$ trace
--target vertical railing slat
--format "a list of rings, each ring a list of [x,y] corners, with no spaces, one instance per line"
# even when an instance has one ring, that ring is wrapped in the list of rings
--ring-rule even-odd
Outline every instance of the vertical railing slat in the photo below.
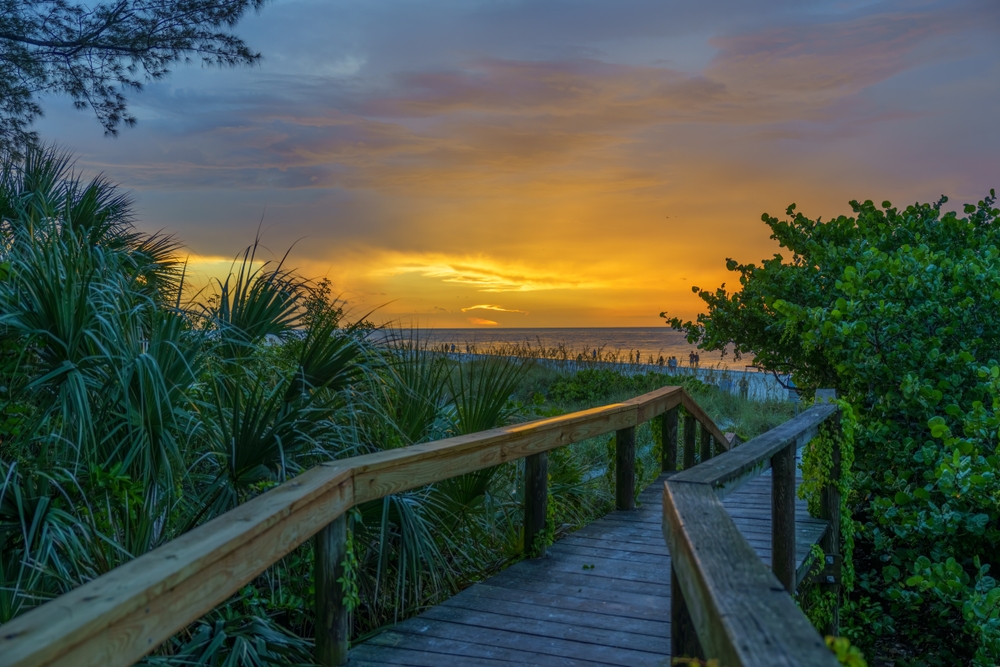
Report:
[[[660,415],[662,438],[662,461],[661,468],[662,472],[675,472],[677,468],[678,440],[678,421],[679,407],[675,407]]]
[[[530,557],[543,557],[546,552],[546,546],[544,535],[547,512],[547,452],[543,452],[525,457],[524,537],[524,552]]]
[[[683,657],[705,659],[705,653],[700,643],[694,623],[680,584],[675,568],[671,564],[671,656],[675,658]]]
[[[343,603],[344,593],[343,585],[338,580],[344,576],[343,564],[346,554],[347,514],[340,516],[317,533],[314,539],[314,576],[315,590],[316,634],[315,655],[317,663],[323,667],[333,667],[346,664],[348,659],[349,635],[350,631],[348,611]]]
[[[615,448],[616,454],[616,507],[620,510],[630,510],[635,508],[635,427],[629,427],[617,431]]]
[[[684,446],[683,447],[683,469],[687,470],[695,466],[696,426],[696,420],[694,416],[690,414],[685,414],[684,418],[683,431]]]
[[[794,592],[796,583],[795,560],[795,485],[796,451],[794,446],[787,446],[771,458],[772,478],[772,570],[778,579],[790,593]]]

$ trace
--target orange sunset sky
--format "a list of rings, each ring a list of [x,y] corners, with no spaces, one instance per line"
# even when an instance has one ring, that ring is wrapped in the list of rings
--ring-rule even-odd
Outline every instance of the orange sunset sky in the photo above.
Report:
[[[760,213],[780,214],[792,202],[810,216],[846,214],[850,198],[907,204],[948,194],[954,204],[977,200],[1000,183],[1000,3],[995,1],[893,2],[437,1],[412,2],[289,0],[273,2],[235,29],[265,60],[252,71],[183,67],[131,98],[139,124],[116,139],[103,138],[95,120],[60,98],[50,101],[40,132],[75,153],[86,173],[101,171],[133,192],[142,229],[174,231],[187,245],[193,273],[203,280],[224,270],[261,224],[265,246],[278,258],[294,243],[289,262],[312,278],[329,277],[354,311],[429,326],[653,326],[661,310],[692,317],[700,308],[690,286],[714,287],[728,280],[726,257],[752,262],[776,252]]]

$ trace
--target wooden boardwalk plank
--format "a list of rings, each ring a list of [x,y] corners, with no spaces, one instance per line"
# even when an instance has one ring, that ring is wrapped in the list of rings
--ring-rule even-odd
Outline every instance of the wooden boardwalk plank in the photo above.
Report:
[[[536,665],[548,667],[595,667],[599,665],[669,666],[670,608],[670,560],[661,529],[662,478],[641,493],[637,510],[615,511],[554,543],[544,558],[521,561],[418,616],[398,624],[351,650],[351,663],[363,666],[379,664],[421,667]],[[727,496],[723,503],[738,528],[764,563],[771,562],[771,478],[767,472]],[[808,516],[804,501],[796,501],[796,568],[800,566],[826,530],[826,523]]]

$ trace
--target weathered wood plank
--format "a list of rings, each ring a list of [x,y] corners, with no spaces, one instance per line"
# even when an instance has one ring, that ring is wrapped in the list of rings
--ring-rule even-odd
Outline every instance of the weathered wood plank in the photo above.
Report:
[[[707,426],[701,425],[699,429],[700,439],[700,459],[702,462],[707,461],[712,458],[712,436]]]
[[[636,423],[641,424],[673,409],[680,405],[686,393],[681,386],[669,386],[626,401],[622,404],[629,406],[634,406],[636,410]]]
[[[616,554],[623,549],[627,549],[627,553],[646,554],[657,556],[668,557],[669,552],[662,539],[660,540],[661,544],[647,544],[639,542],[629,542],[619,541],[609,542],[608,540],[592,538],[575,534],[571,534],[558,540],[559,545],[586,547],[594,549],[606,550]]]
[[[497,596],[486,597],[464,593],[460,593],[439,605],[478,613],[485,611],[494,614],[516,617],[520,619],[558,623],[581,628],[590,628],[628,634],[651,637],[659,643],[669,630],[668,623],[664,620],[656,621],[632,619],[627,623],[615,616],[548,604],[536,604],[536,597],[526,598],[522,596],[520,600],[505,599]],[[644,641],[641,637],[634,642],[641,647]]]
[[[665,472],[673,472],[677,470],[678,439],[678,419],[679,409],[675,406],[661,415],[662,451],[661,471]]]
[[[397,632],[439,636],[503,648],[523,650],[530,645],[531,652],[539,656],[553,656],[564,659],[582,660],[605,665],[655,665],[662,660],[662,655],[643,651],[637,651],[583,641],[568,639],[548,633],[564,629],[527,624],[527,632],[509,629],[506,624],[508,616],[493,624],[501,627],[492,627],[461,622],[463,615],[454,610],[435,607],[419,617],[396,625],[393,629]]]
[[[595,547],[570,543],[565,538],[553,545],[552,552],[569,556],[576,556],[581,559],[596,558],[618,560],[627,562],[642,563],[663,567],[667,562],[667,553],[652,554],[620,547],[623,546],[605,543],[603,547]]]
[[[697,421],[708,429],[720,448],[727,450],[730,448],[729,441],[721,430],[715,425],[713,421],[697,403],[685,392],[681,394],[681,404],[690,415],[694,416]]]
[[[796,450],[804,445],[817,434],[820,425],[838,411],[837,405],[824,404],[812,407],[801,414],[760,436],[733,449],[724,456],[718,456],[694,468],[679,472],[673,479],[679,482],[701,483],[710,485],[722,496],[729,494],[745,482],[769,468],[771,456],[792,444]]]
[[[683,470],[687,471],[693,468],[696,462],[696,454],[695,450],[696,442],[696,426],[697,422],[694,416],[690,414],[686,414],[684,418],[683,439]]]
[[[394,625],[392,631],[402,634],[457,640],[481,646],[488,646],[500,649],[526,650],[530,646],[531,660],[525,664],[543,665],[619,665],[623,663],[614,659],[616,649],[594,650],[594,645],[552,637],[524,634],[503,629],[490,629],[486,631],[481,627],[422,617]],[[644,664],[652,664],[647,660]]]
[[[777,667],[807,665],[834,667],[837,663],[816,632],[777,579],[756,557],[751,547],[728,518],[725,508],[710,485],[678,482],[675,477],[666,482],[664,497],[664,530],[671,552],[671,560],[707,658],[718,658],[722,664]],[[730,455],[738,453],[746,444],[731,451]],[[723,460],[724,455],[711,461]]]
[[[774,454],[771,460],[772,474],[771,512],[772,532],[771,543],[772,547],[771,562],[771,570],[791,594],[795,590],[795,543],[796,539],[795,494],[795,452],[790,446]]]
[[[619,595],[616,601],[609,601],[603,593],[595,597],[581,597],[568,586],[562,586],[552,592],[535,587],[535,582],[511,577],[500,585],[485,582],[469,588],[458,595],[481,599],[484,606],[490,604],[484,600],[494,599],[526,603],[537,606],[599,614],[615,620],[615,627],[632,630],[632,620],[649,621],[657,628],[668,623],[668,599],[643,595]],[[658,631],[661,636],[665,633],[661,627]]]
[[[705,652],[700,642],[695,624],[683,590],[678,579],[678,574],[675,568],[671,567],[671,585],[673,592],[671,610],[671,644],[670,655],[678,658],[682,657],[704,659]]]
[[[666,611],[669,607],[670,586],[665,586],[654,592],[650,592],[648,587],[636,582],[624,582],[618,587],[613,580],[589,578],[575,572],[543,571],[528,572],[519,566],[504,571],[488,580],[487,584],[518,590],[526,590],[563,595],[569,598],[576,598],[628,605],[637,613],[642,609],[663,610],[650,620],[666,618]]]
[[[426,652],[432,655],[455,656],[460,660],[464,658],[487,659],[502,661],[513,661],[519,665],[532,664],[548,667],[593,667],[600,663],[544,655],[508,647],[500,647],[469,641],[462,641],[436,636],[432,634],[420,634],[409,632],[400,632],[390,629],[371,638],[356,648],[366,647],[374,657],[378,658],[380,647],[400,648]],[[351,664],[353,667],[355,654],[353,650]]]
[[[475,657],[464,655],[452,655],[444,653],[384,646],[377,648],[361,645],[355,652],[351,660],[351,664],[358,667],[365,667],[369,665],[391,665],[423,667],[517,667],[522,664],[516,660],[508,658],[498,659]]]
[[[347,515],[341,515],[317,533],[314,539],[314,565],[316,632],[315,656],[316,662],[325,667],[331,667],[347,664],[350,637],[349,614],[343,603],[344,593],[343,585],[340,580],[344,575],[343,561],[346,554],[347,530]]]
[[[580,627],[574,624],[534,619],[482,610],[457,609],[443,605],[429,608],[420,618],[448,622],[492,630],[497,630],[550,639],[560,639],[580,644],[577,655],[571,656],[594,660],[597,654],[626,653],[650,653],[662,656],[669,653],[669,640],[665,637],[657,637],[591,627]],[[619,659],[625,656],[615,656]]]

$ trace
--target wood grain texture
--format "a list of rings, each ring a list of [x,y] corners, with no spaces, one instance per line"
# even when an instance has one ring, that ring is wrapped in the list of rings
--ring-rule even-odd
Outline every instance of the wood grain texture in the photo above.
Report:
[[[751,546],[728,517],[720,499],[710,485],[679,482],[670,479],[665,482],[663,511],[665,536],[669,545],[673,564],[699,638],[708,658],[715,658],[727,666],[791,667],[796,666],[836,667],[837,662],[818,634],[774,575],[756,556]]]
[[[796,585],[795,557],[796,553],[795,504],[796,459],[794,450],[789,446],[774,455],[771,460],[772,481],[771,500],[772,538],[771,570],[789,593],[793,593]]]
[[[337,667],[347,663],[350,636],[349,613],[343,603],[345,591],[340,580],[344,575],[343,562],[346,554],[347,538],[347,514],[340,516],[317,533],[314,538],[314,569],[316,626],[315,631],[315,661],[324,667]]]

